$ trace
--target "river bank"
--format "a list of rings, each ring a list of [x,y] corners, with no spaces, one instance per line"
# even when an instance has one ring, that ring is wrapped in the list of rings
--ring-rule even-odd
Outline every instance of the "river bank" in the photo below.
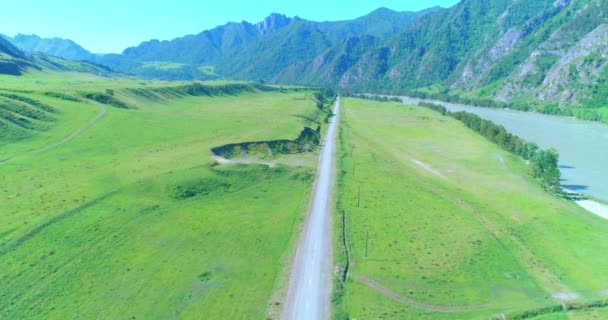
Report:
[[[578,200],[580,201],[575,201],[579,206],[594,214],[599,216],[605,219],[608,219],[608,206],[598,202],[591,200]]]
[[[464,111],[472,113],[505,127],[506,130],[526,140],[537,144],[544,149],[554,148],[560,153],[560,169],[562,176],[562,187],[588,197],[595,198],[603,202],[608,202],[608,169],[605,165],[608,161],[608,125],[600,123],[559,116],[505,109],[495,109],[472,106],[406,97],[399,97],[404,103],[415,105],[422,101],[430,102],[444,105],[448,110],[453,112]]]
[[[560,116],[506,109],[488,108],[446,102],[430,99],[423,99],[408,97],[380,96],[390,98],[399,98],[403,103],[416,105],[420,102],[428,102],[443,105],[449,111],[455,112],[462,111],[473,113],[483,118],[503,126],[510,132],[528,141],[536,143],[543,149],[554,148],[560,153],[560,170],[563,178],[561,182],[562,188],[568,192],[583,195],[587,199],[575,201],[578,205],[590,212],[603,218],[608,219],[608,200],[608,169],[605,165],[608,161],[608,125],[597,122],[588,121]]]

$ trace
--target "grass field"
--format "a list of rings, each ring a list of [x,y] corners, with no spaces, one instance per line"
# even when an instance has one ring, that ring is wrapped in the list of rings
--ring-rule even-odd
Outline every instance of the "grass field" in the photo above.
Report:
[[[608,309],[606,308],[590,311],[574,311],[567,314],[554,314],[533,318],[536,320],[594,320],[592,319],[600,320],[608,318]]]
[[[337,301],[338,314],[344,312],[354,319],[484,319],[502,314],[510,315],[541,307],[606,299],[608,273],[603,272],[608,264],[608,222],[588,213],[571,203],[544,192],[537,182],[529,177],[526,164],[515,156],[503,151],[457,121],[424,108],[344,98],[342,111],[339,196],[335,219],[342,222],[342,211],[346,219],[346,239],[351,268],[341,299]],[[605,316],[605,309],[589,312],[558,313],[538,319],[592,319]],[[342,223],[335,223],[335,234],[342,234]],[[337,239],[336,250],[343,253],[341,239]]]
[[[213,97],[193,97],[156,94],[148,97],[133,94],[132,89],[161,88],[168,83],[122,79],[114,80],[71,74],[31,74],[20,78],[0,77],[0,86],[6,91],[40,101],[56,109],[54,123],[20,141],[0,141],[0,159],[12,159],[0,165],[0,319],[259,319],[265,316],[289,258],[306,205],[315,164],[313,155],[283,157],[283,163],[303,163],[303,166],[235,166],[213,165],[209,149],[224,144],[255,140],[294,139],[308,122],[304,118],[317,110],[310,91],[264,92],[257,91]],[[100,104],[68,101],[45,95],[49,90],[76,96],[79,90],[111,90],[134,109],[107,108],[107,113],[83,132],[64,144],[45,149],[75,132],[102,111]]]

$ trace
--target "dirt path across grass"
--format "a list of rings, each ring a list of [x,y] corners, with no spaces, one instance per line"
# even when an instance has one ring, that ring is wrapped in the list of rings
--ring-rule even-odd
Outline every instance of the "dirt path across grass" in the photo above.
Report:
[[[394,292],[375,281],[369,278],[362,276],[351,274],[349,278],[370,288],[380,293],[393,301],[418,309],[428,311],[444,313],[450,313],[474,311],[485,310],[492,306],[487,304],[471,305],[442,305],[426,303],[407,297],[402,296]]]
[[[27,152],[27,153],[10,158],[2,160],[0,160],[0,165],[8,163],[20,158],[30,155],[38,154],[55,148],[65,144],[70,141],[74,139],[80,135],[89,128],[95,124],[105,116],[107,112],[107,106],[97,102],[92,102],[100,108],[100,112],[94,117],[90,120],[82,127],[77,130],[70,135],[60,141],[40,149],[35,150]]]
[[[251,158],[229,159],[219,156],[212,154],[211,156],[214,161],[219,164],[224,165],[249,165],[253,164],[264,165],[271,167],[275,167],[276,165],[277,164],[271,161],[265,161]]]

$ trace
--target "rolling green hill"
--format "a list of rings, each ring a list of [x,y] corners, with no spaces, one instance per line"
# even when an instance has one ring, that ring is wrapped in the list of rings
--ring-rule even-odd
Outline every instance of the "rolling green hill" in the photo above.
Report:
[[[89,74],[49,72],[31,72],[19,77],[0,75],[0,260],[0,319],[91,319],[95,318],[124,319],[212,319],[264,318],[279,299],[273,296],[283,282],[284,267],[288,264],[307,202],[316,157],[314,152],[267,156],[264,165],[242,165],[220,164],[211,155],[211,149],[231,143],[293,139],[320,114],[311,89],[281,89],[245,83],[172,83],[98,77]],[[5,136],[4,124],[29,134],[19,137]],[[23,126],[13,123],[12,119],[27,119]],[[121,109],[112,99],[130,107]]]
[[[0,37],[0,74],[20,75],[28,68],[36,68],[28,59],[25,54],[15,47],[9,41],[2,37]]]

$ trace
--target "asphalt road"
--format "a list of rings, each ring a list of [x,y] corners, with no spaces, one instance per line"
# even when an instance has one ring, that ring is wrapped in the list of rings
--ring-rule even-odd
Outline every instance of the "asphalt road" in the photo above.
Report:
[[[314,184],[313,195],[309,210],[298,246],[292,272],[288,291],[281,319],[292,320],[301,320],[328,319],[330,315],[330,294],[332,282],[331,231],[332,192],[335,178],[335,154],[338,119],[340,104],[340,98],[338,97],[333,111],[334,115],[331,119],[325,138],[320,156],[317,176]]]

